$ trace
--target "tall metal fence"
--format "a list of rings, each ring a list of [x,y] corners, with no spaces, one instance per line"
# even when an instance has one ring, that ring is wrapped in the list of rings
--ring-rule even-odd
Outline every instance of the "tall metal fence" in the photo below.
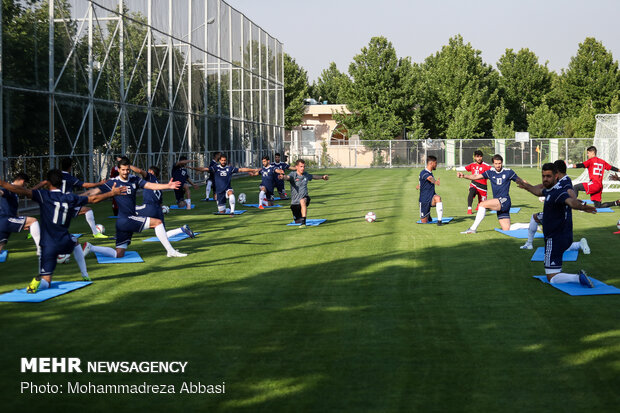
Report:
[[[437,157],[439,165],[443,167],[459,167],[471,163],[475,150],[481,150],[484,155],[484,161],[490,163],[493,154],[502,154],[506,166],[535,167],[541,163],[562,159],[573,162],[579,162],[586,159],[586,148],[593,144],[593,138],[581,139],[557,138],[559,139],[532,139],[526,142],[517,142],[513,139],[504,139],[443,140],[439,139],[341,142],[325,146],[317,145],[313,148],[302,148],[294,142],[286,144],[287,152],[292,160],[302,158],[321,167],[363,168],[368,167],[397,167],[404,166],[419,167],[423,166],[428,155]]]
[[[77,160],[76,173],[86,181],[93,181],[106,174],[117,154],[127,155],[139,166],[157,165],[167,175],[173,162],[183,153],[199,154],[200,160],[209,159],[214,151],[225,151],[234,164],[257,164],[257,155],[282,150],[284,131],[283,44],[222,0],[56,0],[3,2],[0,19],[2,39],[0,43],[0,174],[7,176],[22,169],[39,178],[48,168],[57,166],[59,157],[69,156]]]

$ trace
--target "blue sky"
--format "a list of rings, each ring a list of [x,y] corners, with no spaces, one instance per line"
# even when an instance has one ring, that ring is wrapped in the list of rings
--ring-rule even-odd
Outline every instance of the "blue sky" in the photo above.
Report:
[[[548,60],[548,67],[557,72],[567,67],[571,57],[575,55],[579,44],[587,37],[596,37],[618,59],[620,55],[620,0],[561,1],[557,0],[520,0],[516,1],[494,0],[443,0],[427,1],[385,0],[381,1],[359,0],[225,0],[283,43],[286,51],[307,71],[311,83],[333,60],[341,71],[346,71],[351,60],[373,36],[383,35],[392,42],[399,56],[410,56],[414,62],[420,62],[446,45],[450,37],[459,34],[476,49],[481,50],[483,59],[494,66],[506,48],[518,49],[528,48],[538,55],[541,64]]]

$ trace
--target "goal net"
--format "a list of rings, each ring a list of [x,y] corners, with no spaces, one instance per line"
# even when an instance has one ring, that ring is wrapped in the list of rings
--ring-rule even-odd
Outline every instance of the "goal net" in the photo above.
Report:
[[[618,167],[620,163],[620,114],[598,114],[596,117],[596,126],[593,144],[597,149],[597,156],[613,166]],[[609,180],[610,173],[605,173],[603,183],[603,192],[620,192],[620,182]],[[579,177],[574,180],[574,183],[587,182],[589,179],[587,168]]]

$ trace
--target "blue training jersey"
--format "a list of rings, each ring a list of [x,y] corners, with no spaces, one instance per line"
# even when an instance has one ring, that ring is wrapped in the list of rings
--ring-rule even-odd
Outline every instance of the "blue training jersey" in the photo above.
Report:
[[[18,211],[19,199],[18,195],[4,188],[0,188],[3,193],[1,198],[0,196],[0,217],[18,217]]]
[[[267,190],[272,192],[277,178],[277,174],[275,173],[275,169],[277,169],[274,165],[270,165],[262,168],[260,172],[262,179],[261,185],[264,186]]]
[[[499,171],[493,168],[482,173],[482,176],[490,180],[492,188],[494,198],[506,198],[510,199],[509,193],[510,185],[510,181],[515,181],[519,179],[516,173],[512,169],[503,168]]]
[[[143,189],[143,202],[146,204],[152,204],[158,206],[162,204],[162,194],[160,190]],[[147,173],[146,179],[145,177],[146,182],[158,184],[159,182],[157,178],[151,173]]]
[[[80,187],[85,183],[68,172],[62,170],[62,184],[61,191],[66,194],[73,193],[73,187]]]
[[[60,189],[51,191],[39,189],[31,191],[33,195],[32,199],[40,205],[41,245],[50,245],[56,243],[69,235],[68,229],[72,218],[76,216],[80,208],[88,203],[88,197],[80,196],[73,194],[65,194]]]
[[[229,165],[222,167],[220,163],[214,167],[214,177],[217,190],[220,192],[226,191],[227,189],[231,189],[231,183],[232,175],[239,172],[238,168]]]
[[[175,164],[172,169],[172,174],[171,172],[172,177],[175,181],[179,181],[181,184],[181,188],[179,189],[182,189],[182,187],[186,182],[188,178],[188,173],[187,169],[183,166],[178,166]]]
[[[212,159],[209,164],[208,170],[209,174],[208,180],[209,179],[210,181],[214,181],[214,169],[218,164],[219,163]]]
[[[572,211],[565,201],[570,197],[567,186],[560,179],[552,188],[542,190],[545,198],[543,213],[543,231],[545,238],[549,238],[559,236],[568,237],[572,242]]]
[[[288,163],[284,162],[280,161],[282,162],[273,162],[270,164],[276,168],[274,169],[280,169],[284,171],[286,173],[290,166]]]
[[[128,180],[124,181],[119,177],[108,180],[104,185],[98,186],[102,193],[110,192],[115,182],[117,187],[122,186],[127,186],[127,191],[126,195],[115,196],[114,198],[119,209],[119,216],[129,216],[136,215],[135,206],[136,208],[136,193],[139,188],[144,188],[147,182],[140,177],[133,175],[129,175]]]
[[[419,202],[424,203],[431,202],[433,197],[435,194],[435,184],[430,182],[427,177],[434,177],[432,172],[427,170],[428,169],[423,169],[420,173],[419,177],[420,193],[419,198]]]

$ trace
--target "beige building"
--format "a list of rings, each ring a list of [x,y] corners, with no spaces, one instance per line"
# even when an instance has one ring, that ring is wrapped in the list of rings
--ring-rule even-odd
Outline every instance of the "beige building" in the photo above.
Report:
[[[313,105],[306,105],[301,125],[287,132],[285,142],[290,162],[300,158],[307,160],[314,160],[320,167],[326,161],[333,166],[345,165],[349,166],[354,164],[360,167],[370,166],[373,161],[373,152],[361,146],[358,147],[359,139],[358,135],[348,136],[348,131],[334,119],[334,114],[341,113],[350,114],[345,105],[337,104]]]

